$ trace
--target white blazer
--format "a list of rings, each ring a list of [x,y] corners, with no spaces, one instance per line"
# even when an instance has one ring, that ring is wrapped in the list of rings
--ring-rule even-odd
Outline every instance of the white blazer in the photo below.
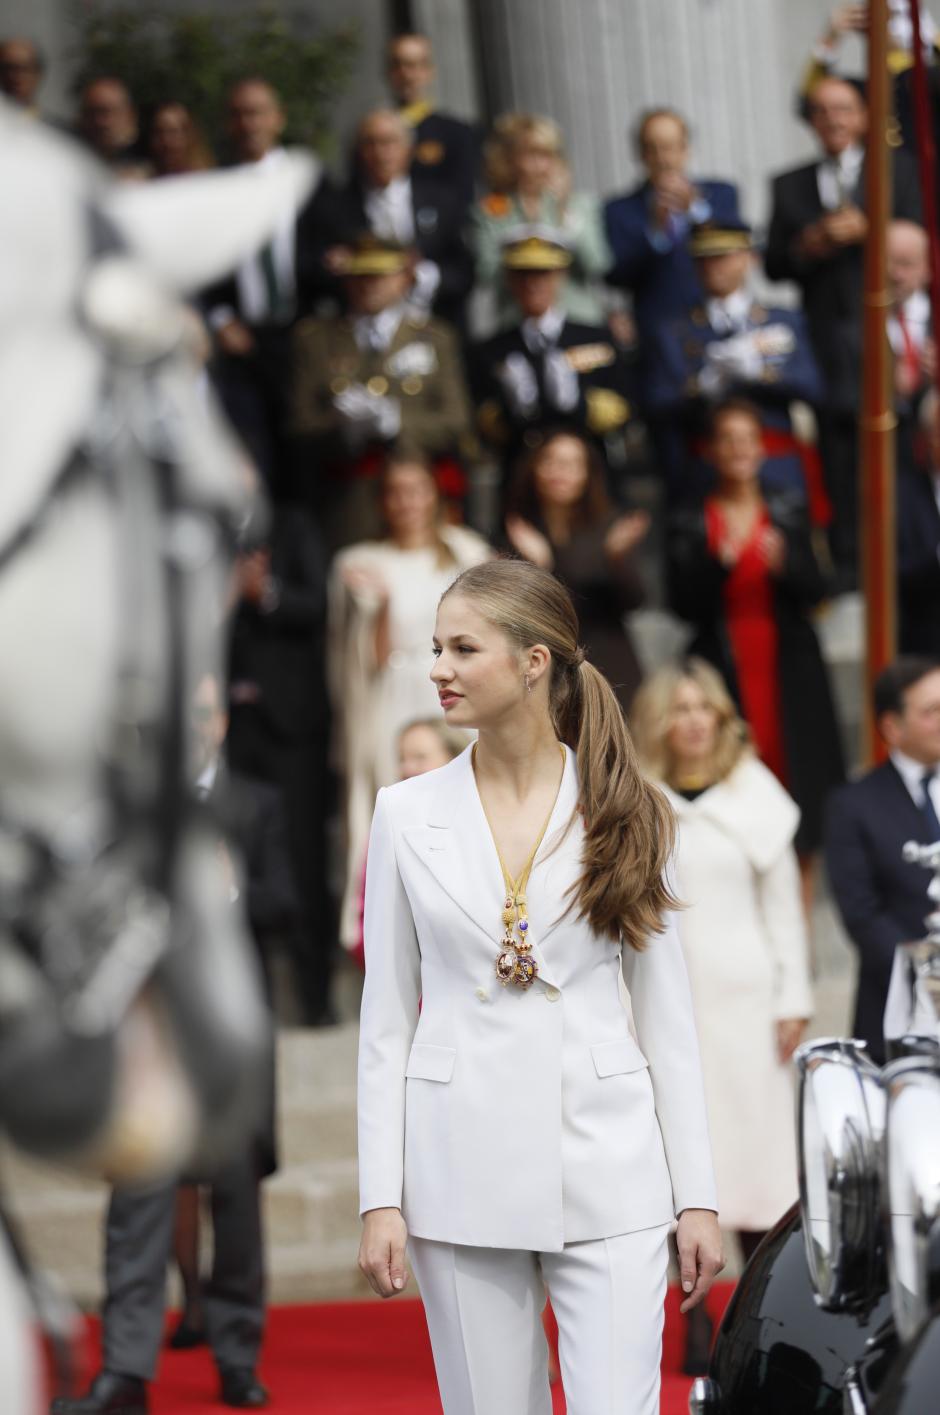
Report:
[[[465,1245],[542,1251],[667,1223],[686,1207],[717,1209],[699,1058],[687,976],[674,922],[641,953],[624,950],[623,971],[637,1036],[633,1037],[619,991],[621,949],[565,909],[567,890],[579,876],[584,827],[575,812],[579,785],[574,754],[568,749],[559,795],[525,893],[539,978],[529,990],[501,986],[494,973],[505,893],[501,869],[476,786],[469,750],[443,768],[384,789],[378,795],[368,855],[365,909],[366,979],[362,1005],[359,1062],[360,1210],[400,1206],[410,1232],[417,1237]]]

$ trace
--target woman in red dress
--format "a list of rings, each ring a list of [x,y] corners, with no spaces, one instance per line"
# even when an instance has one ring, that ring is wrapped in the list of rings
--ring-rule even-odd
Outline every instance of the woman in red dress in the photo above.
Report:
[[[710,660],[724,675],[749,726],[759,756],[795,797],[802,816],[796,845],[808,857],[820,846],[824,797],[844,778],[843,756],[828,679],[811,616],[828,591],[813,549],[805,505],[788,493],[764,494],[759,480],[764,454],[760,414],[753,405],[735,398],[719,406],[713,415],[709,454],[715,473],[715,486],[702,507],[680,511],[672,521],[669,552],[670,603],[696,630],[691,652]]]

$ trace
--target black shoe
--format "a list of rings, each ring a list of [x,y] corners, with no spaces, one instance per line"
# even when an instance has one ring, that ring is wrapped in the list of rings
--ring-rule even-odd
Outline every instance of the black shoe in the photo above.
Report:
[[[261,1409],[269,1404],[269,1391],[258,1381],[253,1368],[228,1368],[220,1371],[221,1389],[220,1397],[223,1404],[238,1408]]]
[[[702,1306],[698,1306],[686,1315],[686,1338],[682,1369],[683,1374],[691,1376],[707,1375],[709,1366],[709,1358],[713,1332],[713,1324],[707,1312]]]
[[[204,1326],[191,1323],[184,1314],[166,1340],[166,1346],[171,1349],[178,1350],[185,1350],[207,1344],[207,1334]]]
[[[51,1415],[148,1415],[149,1408],[146,1382],[139,1378],[104,1370],[100,1372],[85,1395],[77,1398],[61,1397],[54,1399],[51,1406]]]

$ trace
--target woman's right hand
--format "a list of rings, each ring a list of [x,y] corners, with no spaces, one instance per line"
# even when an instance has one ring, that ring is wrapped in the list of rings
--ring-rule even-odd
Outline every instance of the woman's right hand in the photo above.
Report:
[[[612,523],[605,536],[604,545],[605,552],[610,559],[617,560],[627,555],[648,533],[651,522],[650,516],[645,512],[638,511],[625,514]]]
[[[867,4],[851,3],[845,3],[837,5],[831,15],[824,36],[824,42],[835,43],[845,34],[851,31],[864,32],[868,29],[868,8]]]
[[[389,599],[388,585],[380,571],[370,566],[364,565],[347,564],[342,567],[341,576],[344,586],[353,593],[373,597],[383,604]]]
[[[408,1279],[405,1263],[407,1228],[398,1208],[381,1208],[367,1211],[363,1217],[363,1229],[358,1258],[358,1266],[377,1295],[386,1298],[396,1296],[405,1289]]]

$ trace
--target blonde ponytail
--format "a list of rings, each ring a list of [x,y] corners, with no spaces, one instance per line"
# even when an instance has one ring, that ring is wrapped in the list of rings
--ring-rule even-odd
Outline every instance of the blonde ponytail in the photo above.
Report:
[[[584,820],[585,840],[582,874],[574,889],[576,908],[596,932],[641,951],[652,934],[662,931],[664,910],[679,907],[667,886],[664,872],[674,845],[676,821],[664,795],[644,777],[619,703],[607,680],[586,660],[578,642],[578,619],[568,592],[555,577],[523,560],[501,559],[471,568],[458,577],[445,596],[459,594],[471,600],[483,616],[503,631],[520,650],[544,643],[552,655],[549,706],[556,735],[575,751],[579,776],[579,810]]]
[[[580,910],[597,933],[618,938],[639,952],[650,936],[663,928],[663,911],[678,906],[665,881],[665,870],[675,842],[675,819],[664,794],[644,777],[619,703],[607,679],[586,660],[577,669],[579,684],[576,751],[585,828],[584,868],[576,891]]]

